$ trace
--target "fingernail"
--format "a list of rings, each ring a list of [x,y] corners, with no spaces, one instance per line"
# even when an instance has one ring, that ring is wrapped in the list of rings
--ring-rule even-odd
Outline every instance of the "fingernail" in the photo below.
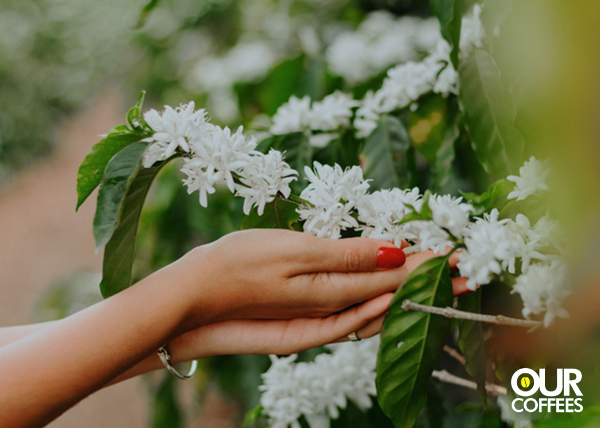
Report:
[[[394,247],[382,247],[378,250],[377,259],[377,268],[397,268],[401,266],[405,263],[406,258],[405,254],[401,249]]]
[[[466,290],[461,293],[456,296],[459,297],[472,293],[475,290],[466,289],[468,290]]]

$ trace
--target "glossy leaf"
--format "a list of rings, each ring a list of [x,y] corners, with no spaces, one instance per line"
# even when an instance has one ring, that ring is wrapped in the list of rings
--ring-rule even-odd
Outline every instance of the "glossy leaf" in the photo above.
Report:
[[[93,230],[96,243],[96,251],[99,251],[110,239],[119,219],[122,205],[128,190],[130,180],[138,170],[148,143],[135,143],[125,148],[121,151],[109,162],[104,175],[98,196],[98,200],[93,225]]]
[[[262,216],[259,216],[256,208],[253,208],[249,215],[244,217],[241,224],[241,229],[264,228],[294,229],[294,223],[298,221],[299,216],[296,211],[297,205],[282,199],[277,198],[266,206]]]
[[[464,0],[429,0],[431,12],[439,19],[441,33],[444,38],[452,48],[450,57],[455,69],[458,69],[458,61],[459,47],[462,18],[464,7]]]
[[[85,157],[78,170],[77,177],[77,190],[78,198],[76,210],[78,209],[100,183],[108,163],[120,151],[131,144],[139,141],[148,135],[136,132],[132,132],[124,125],[113,130],[102,140],[93,146],[89,153]]]
[[[444,142],[445,130],[445,100],[439,95],[435,94],[425,98],[419,104],[416,110],[410,112],[408,121],[409,131],[409,135],[416,150],[421,153],[426,160],[433,165],[436,161],[438,152]]]
[[[443,142],[436,155],[435,162],[430,171],[429,186],[434,192],[442,194],[451,193],[451,187],[455,184],[453,166],[455,155],[455,143],[460,134],[458,126],[454,123],[447,125],[444,131]]]
[[[483,50],[477,50],[463,61],[459,70],[460,88],[459,101],[464,117],[465,125],[469,133],[473,148],[479,161],[486,171],[497,179],[505,177],[511,173],[516,172],[523,162],[524,138],[515,126],[516,106],[511,92],[503,86],[499,70],[493,58]]]
[[[145,95],[145,91],[141,91],[138,103],[128,111],[126,118],[128,123],[131,128],[142,131],[147,127],[142,111]]]
[[[466,193],[460,192],[467,202],[469,202],[475,208],[474,213],[475,215],[479,215],[483,213],[488,212],[495,208],[501,211],[508,202],[507,196],[514,188],[514,183],[504,179],[502,179],[492,184],[488,187],[487,191],[480,195],[473,193]]]
[[[410,176],[407,159],[407,152],[411,146],[407,130],[400,120],[391,116],[383,116],[379,125],[367,139],[363,148],[360,159],[365,178],[372,180],[371,189],[375,190],[396,187],[407,187],[410,182]]]
[[[156,175],[166,164],[178,156],[173,156],[165,161],[156,164],[150,168],[137,167],[127,181],[121,205],[118,210],[118,222],[104,250],[103,269],[103,276],[100,288],[103,296],[107,298],[131,286],[132,273],[135,251],[136,238],[140,216],[147,194]],[[120,183],[118,188],[122,188],[124,183]],[[129,160],[133,161],[134,156]]]
[[[487,395],[485,386],[486,380],[486,358],[484,349],[483,332],[481,322],[462,319],[457,319],[458,329],[459,330],[458,343],[459,348],[465,358],[465,368],[467,372],[477,384],[479,394],[484,404],[487,403]],[[458,310],[474,313],[481,313],[481,288],[476,291],[458,298]]]
[[[402,311],[401,304],[407,299],[417,303],[442,307],[451,306],[453,297],[448,256],[439,256],[427,260],[414,270],[405,280],[397,292],[389,308],[389,315],[385,318],[381,335],[381,345],[378,357],[376,382],[380,406],[397,428],[409,428],[413,426],[418,415],[426,400],[429,379],[441,352],[450,323],[449,318],[418,311]]]

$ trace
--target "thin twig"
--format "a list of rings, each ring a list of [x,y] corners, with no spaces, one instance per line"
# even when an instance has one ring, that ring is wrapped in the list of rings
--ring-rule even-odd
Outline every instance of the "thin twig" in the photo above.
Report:
[[[449,383],[465,387],[470,389],[477,390],[477,384],[474,382],[451,374],[445,370],[439,371],[434,370],[431,376],[443,382]],[[486,391],[491,395],[506,395],[508,391],[504,387],[497,385],[488,383],[486,386]]]
[[[496,315],[494,316],[462,311],[457,310],[449,307],[444,308],[419,304],[405,299],[401,307],[404,311],[412,310],[425,312],[444,316],[448,318],[456,318],[491,323],[499,325],[506,325],[530,328],[536,328],[542,324],[538,321],[528,320],[512,318],[501,315]]]
[[[464,366],[466,362],[465,357],[459,353],[459,352],[452,348],[446,345],[445,344],[443,350],[448,354],[459,362]]]

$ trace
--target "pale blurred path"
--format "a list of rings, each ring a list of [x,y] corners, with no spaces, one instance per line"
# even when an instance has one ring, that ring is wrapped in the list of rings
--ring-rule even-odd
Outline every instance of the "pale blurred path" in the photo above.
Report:
[[[75,188],[77,167],[83,158],[101,134],[124,121],[122,99],[115,90],[108,90],[84,111],[67,121],[59,136],[60,144],[51,155],[35,164],[15,178],[0,194],[0,327],[33,322],[33,305],[44,289],[53,282],[67,275],[75,269],[100,272],[102,256],[94,254],[94,246],[91,228],[95,204],[93,200],[86,202],[77,214],[75,210],[76,194]],[[136,379],[109,388],[96,394],[78,405],[51,425],[52,428],[142,428],[147,426],[148,400],[147,393],[140,380]]]

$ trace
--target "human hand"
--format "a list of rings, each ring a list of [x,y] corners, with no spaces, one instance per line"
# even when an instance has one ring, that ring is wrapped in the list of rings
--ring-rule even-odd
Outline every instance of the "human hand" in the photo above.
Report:
[[[274,354],[285,355],[335,342],[347,341],[349,333],[356,332],[359,338],[366,339],[379,333],[389,305],[393,297],[393,293],[389,292],[348,309],[325,317],[307,318],[298,318],[286,320],[230,320],[213,323],[191,331],[177,338],[169,345],[175,362],[184,362],[215,355],[244,354]],[[408,256],[403,268],[408,274],[423,262],[435,255],[431,250]],[[458,296],[470,291],[466,287],[467,278],[456,277],[452,279],[453,295]],[[456,257],[450,257],[450,267],[455,268],[457,261]]]
[[[189,300],[193,321],[190,325],[196,327],[210,323],[234,319],[286,319],[310,317],[324,317],[396,289],[409,271],[400,269],[406,258],[401,250],[386,242],[367,238],[354,238],[339,240],[329,240],[293,231],[272,229],[268,230],[250,230],[232,233],[211,244],[196,248],[170,267],[181,286],[178,291]]]

